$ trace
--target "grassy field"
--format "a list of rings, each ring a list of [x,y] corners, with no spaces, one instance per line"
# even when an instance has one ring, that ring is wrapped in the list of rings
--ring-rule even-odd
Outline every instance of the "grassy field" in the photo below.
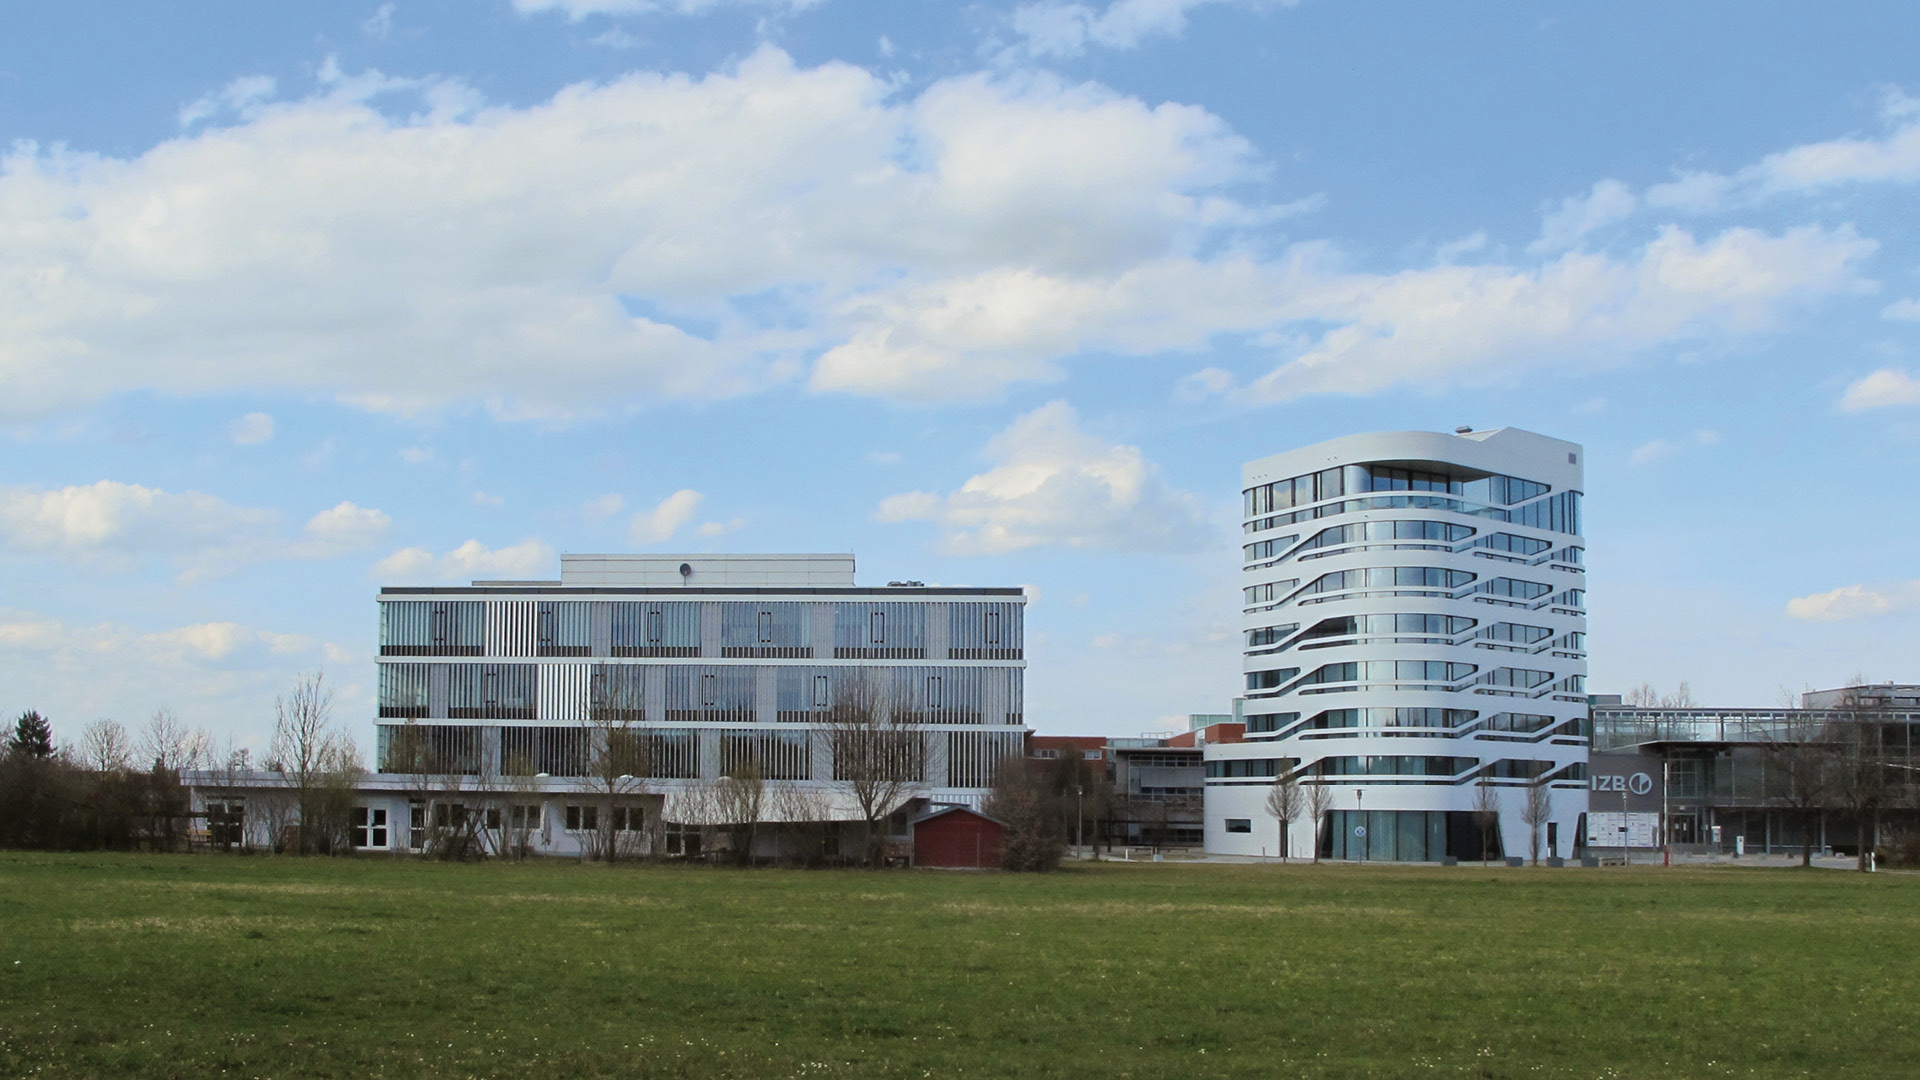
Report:
[[[626,1077],[1301,1076],[1643,1077],[1920,1075],[1920,877],[1791,870],[1527,870],[1099,864],[1044,877],[927,872],[787,872],[285,859],[0,853],[0,1076]]]

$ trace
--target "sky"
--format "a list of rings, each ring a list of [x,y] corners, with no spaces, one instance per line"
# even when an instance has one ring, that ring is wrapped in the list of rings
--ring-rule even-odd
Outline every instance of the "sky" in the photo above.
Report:
[[[0,68],[0,711],[42,710],[62,737],[105,717],[135,728],[161,707],[240,746],[264,746],[277,699],[305,672],[325,671],[342,725],[371,744],[377,587],[557,575],[559,552],[855,552],[861,579],[1028,588],[1028,724],[1045,733],[1137,735],[1228,708],[1239,680],[1239,469],[1243,462],[1356,431],[1518,426],[1585,445],[1592,690],[1688,686],[1701,703],[1771,707],[1802,688],[1919,677],[1920,438],[1920,5],[1709,2],[1665,6],[1244,0],[412,0],[295,4],[73,1],[9,8]]]

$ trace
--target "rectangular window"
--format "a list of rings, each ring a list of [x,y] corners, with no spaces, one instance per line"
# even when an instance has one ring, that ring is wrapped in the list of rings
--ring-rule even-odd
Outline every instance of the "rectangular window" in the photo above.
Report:
[[[649,610],[646,615],[647,638],[648,644],[659,644],[662,640],[664,628],[664,617],[663,612],[656,610]]]
[[[942,677],[934,676],[927,679],[927,705],[929,709],[939,709],[942,705]]]
[[[759,643],[768,644],[773,641],[773,615],[771,611],[763,611],[758,613],[757,623],[758,637]]]
[[[485,829],[498,831],[501,826],[501,815],[498,807],[488,807],[485,811]]]
[[[880,645],[885,643],[885,614],[881,612],[873,612],[870,617],[870,640],[872,644]]]
[[[541,809],[538,804],[523,804],[511,806],[509,820],[512,828],[519,830],[536,830],[540,827]]]
[[[983,630],[984,643],[988,645],[1000,645],[1000,612],[990,612],[985,613],[985,622]]]
[[[1243,818],[1227,818],[1225,822],[1225,832],[1230,833],[1237,833],[1246,834],[1251,832],[1251,819]]]

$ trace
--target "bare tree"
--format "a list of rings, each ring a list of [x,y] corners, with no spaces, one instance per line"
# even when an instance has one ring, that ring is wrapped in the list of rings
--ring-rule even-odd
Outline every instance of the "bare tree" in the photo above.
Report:
[[[1317,864],[1320,860],[1321,834],[1334,800],[1333,789],[1322,780],[1317,779],[1307,787],[1307,806],[1313,820],[1313,862]]]
[[[137,742],[138,761],[147,771],[144,777],[144,817],[150,842],[156,849],[171,850],[177,845],[180,825],[188,816],[187,792],[180,785],[180,774],[185,770],[200,768],[210,763],[212,739],[206,733],[188,728],[170,710],[162,708],[152,713]]]
[[[1473,816],[1481,838],[1481,850],[1483,866],[1490,861],[1491,838],[1499,826],[1500,801],[1499,789],[1492,784],[1489,777],[1483,772],[1476,783]]]
[[[85,769],[104,774],[125,772],[132,768],[134,751],[132,742],[124,726],[111,719],[100,719],[86,726],[81,733],[79,752],[79,763]]]
[[[567,829],[579,840],[589,857],[614,862],[623,854],[633,854],[643,833],[639,826],[645,813],[641,800],[653,772],[653,739],[641,724],[643,704],[626,684],[610,687],[602,683],[594,688],[585,722],[586,758],[579,783],[593,801],[581,808],[578,820],[568,819]]]
[[[800,864],[812,864],[825,856],[826,824],[831,811],[829,798],[819,788],[798,784],[785,784],[771,792],[771,815],[781,821],[782,825],[776,847],[776,858],[791,858]]]
[[[1270,789],[1265,801],[1265,811],[1278,822],[1280,855],[1284,863],[1288,860],[1289,850],[1290,827],[1303,808],[1305,799],[1297,774],[1292,771],[1284,771]]]
[[[1542,774],[1527,786],[1526,799],[1522,811],[1522,819],[1529,829],[1530,856],[1532,865],[1539,866],[1542,828],[1552,816],[1552,806],[1546,774]]]
[[[1642,708],[1663,708],[1674,709],[1694,707],[1695,703],[1688,681],[1683,680],[1678,685],[1674,693],[1663,695],[1650,683],[1644,682],[1624,695],[1623,699],[1627,705]]]
[[[866,863],[877,867],[881,858],[884,821],[925,789],[926,743],[924,732],[897,721],[893,705],[872,672],[860,672],[837,687],[833,703],[824,714],[823,731],[832,753],[834,781],[845,790],[861,813],[865,830],[863,839]]]
[[[300,852],[330,853],[346,844],[353,788],[363,770],[353,740],[332,726],[333,692],[319,672],[299,678],[292,691],[276,700],[277,719],[270,754],[291,794],[298,817]]]
[[[713,817],[717,824],[727,832],[731,852],[736,863],[746,865],[751,864],[758,828],[763,816],[767,787],[756,763],[748,762],[736,767],[729,775],[717,779],[712,793]]]
[[[995,771],[993,786],[983,809],[986,815],[1005,824],[1007,831],[1001,855],[1001,866],[1006,870],[1044,872],[1057,869],[1065,850],[1066,832],[1047,778],[1034,761],[1023,756],[1011,756],[1000,762]]]
[[[137,751],[140,761],[157,769],[176,772],[201,768],[211,765],[213,758],[212,738],[205,732],[189,728],[170,709],[161,708],[151,715],[138,740]]]
[[[1855,820],[1857,870],[1864,872],[1872,868],[1870,853],[1878,840],[1880,816],[1896,790],[1889,776],[1887,733],[1888,714],[1881,701],[1865,691],[1863,678],[1856,676],[1854,688],[1845,694],[1822,736],[1831,748],[1831,795]]]
[[[504,804],[499,839],[499,851],[502,856],[517,861],[524,861],[532,851],[533,835],[541,829],[542,799],[543,792],[534,774],[533,762],[522,755],[516,754],[502,762],[499,781]]]
[[[1819,714],[1796,709],[1789,712],[1783,724],[1767,733],[1766,783],[1769,800],[1790,810],[1798,817],[1802,834],[1801,854],[1803,867],[1810,866],[1817,824],[1831,797],[1835,770],[1835,744],[1822,736],[1825,727]]]

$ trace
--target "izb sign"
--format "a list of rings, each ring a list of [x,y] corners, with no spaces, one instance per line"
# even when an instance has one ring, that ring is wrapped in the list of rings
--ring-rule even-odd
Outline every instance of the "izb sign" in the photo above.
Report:
[[[1595,774],[1591,779],[1591,790],[1604,793],[1629,793],[1636,796],[1646,796],[1653,790],[1653,781],[1651,775],[1645,772],[1636,772],[1629,774]]]

